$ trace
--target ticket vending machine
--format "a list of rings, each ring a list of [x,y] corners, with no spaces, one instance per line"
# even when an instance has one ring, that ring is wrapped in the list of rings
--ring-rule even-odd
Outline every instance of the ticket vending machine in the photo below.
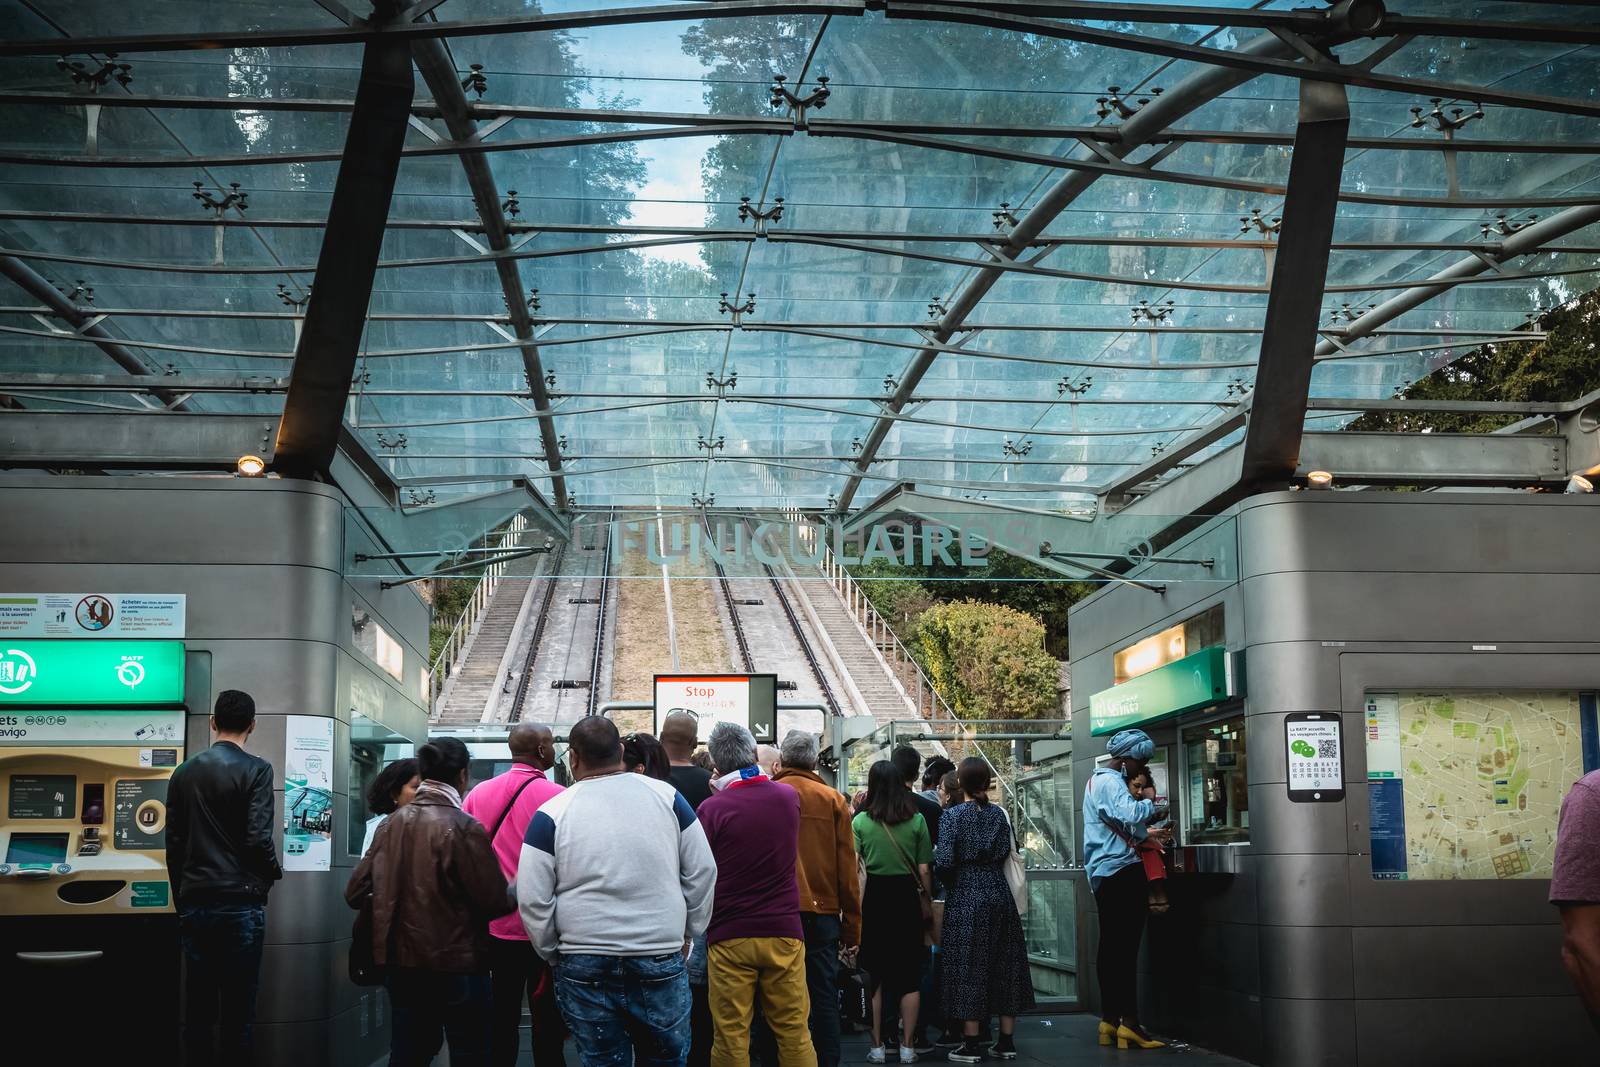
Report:
[[[178,941],[165,857],[167,782],[184,757],[184,643],[175,640],[25,640],[0,638],[0,926],[0,988],[7,990],[7,1015],[14,1020],[62,1018],[93,1005],[93,1024],[70,1038],[72,1050],[169,1048],[174,1056],[178,1017]],[[46,1028],[9,1027],[8,1049],[34,1035],[42,1053],[67,1049],[66,1036]]]

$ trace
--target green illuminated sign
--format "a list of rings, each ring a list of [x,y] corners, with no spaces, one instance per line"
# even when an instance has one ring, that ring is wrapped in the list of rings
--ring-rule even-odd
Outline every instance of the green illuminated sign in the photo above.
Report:
[[[184,686],[184,643],[176,641],[134,640],[0,640],[0,706],[58,706],[172,705],[182,703]]]
[[[1090,696],[1091,735],[1113,734],[1123,728],[1177,715],[1239,695],[1227,653],[1223,646],[1212,646]]]

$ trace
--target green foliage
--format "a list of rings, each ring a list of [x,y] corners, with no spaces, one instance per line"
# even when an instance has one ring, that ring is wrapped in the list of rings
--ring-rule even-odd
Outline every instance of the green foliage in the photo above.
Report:
[[[1594,291],[1540,316],[1537,324],[1546,335],[1542,340],[1482,345],[1401,390],[1400,396],[1409,399],[1469,400],[1521,402],[1549,402],[1575,399],[1600,388],[1600,291]],[[1350,423],[1350,430],[1375,431],[1473,433],[1489,432],[1517,420],[1517,416],[1443,413],[1375,412]]]
[[[961,719],[1029,719],[1048,718],[1055,714],[1057,695],[1057,660],[1043,648],[1044,629],[1038,620],[1007,606],[967,600],[934,605],[921,613],[914,638],[930,678]]]
[[[435,661],[471,598],[478,582],[478,578],[442,578],[426,583],[432,589],[432,617],[430,627],[430,642],[429,665]]]

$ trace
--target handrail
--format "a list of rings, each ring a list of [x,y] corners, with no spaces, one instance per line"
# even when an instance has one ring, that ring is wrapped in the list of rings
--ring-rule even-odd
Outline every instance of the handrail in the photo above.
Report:
[[[458,618],[440,652],[429,669],[429,718],[436,718],[456,675],[454,668],[459,658],[466,650],[478,622],[506,570],[506,561],[489,565],[479,577],[471,597]],[[512,519],[506,531],[493,546],[496,552],[506,551],[516,546],[521,535],[528,527],[526,516],[519,512]]]
[[[820,569],[851,613],[858,626],[889,671],[890,677],[919,717],[931,720],[939,717],[961,725],[963,733],[971,733],[964,720],[959,717],[888,623],[874,607],[854,576],[838,561],[824,538],[820,555]],[[987,764],[1003,798],[1015,798],[1014,784],[988,757],[974,740],[963,737],[963,741],[971,744],[973,752]],[[908,672],[915,688],[909,691],[900,675],[901,670]],[[893,662],[882,654],[885,640],[893,656]],[[928,694],[927,712],[923,706],[923,692]]]

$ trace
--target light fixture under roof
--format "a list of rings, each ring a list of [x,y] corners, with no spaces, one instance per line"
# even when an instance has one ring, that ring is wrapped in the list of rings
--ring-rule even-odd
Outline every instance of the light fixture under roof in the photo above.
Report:
[[[1593,482],[1582,473],[1574,473],[1570,476],[1563,494],[1589,494],[1595,491]]]
[[[246,454],[239,457],[236,465],[237,473],[243,477],[260,477],[265,473],[266,463],[261,457],[250,454]]]
[[[1322,470],[1314,470],[1307,473],[1306,482],[1308,488],[1321,490],[1331,488],[1334,479],[1330,472]]]

